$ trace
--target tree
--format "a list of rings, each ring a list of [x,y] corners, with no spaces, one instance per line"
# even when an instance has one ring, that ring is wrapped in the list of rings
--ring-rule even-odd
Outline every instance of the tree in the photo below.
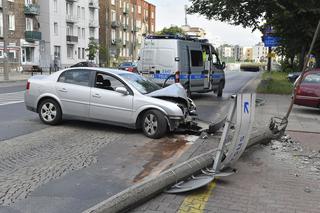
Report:
[[[185,35],[185,33],[182,28],[181,28],[177,26],[171,26],[173,27],[166,28],[166,27],[161,30],[162,31],[157,32],[157,35],[177,35],[175,34]]]
[[[88,53],[88,55],[87,55],[89,59],[90,60],[94,60],[99,49],[99,45],[97,43],[94,38],[90,38],[89,45],[88,43],[88,48],[86,50]]]
[[[280,46],[277,51],[285,53],[287,57],[292,58],[300,57],[299,62],[301,68],[303,64],[306,52],[310,45],[312,37],[319,19],[320,19],[320,0],[309,0],[305,1],[297,0],[191,0],[192,5],[188,10],[189,13],[197,13],[206,17],[207,18],[230,23],[230,24],[253,28],[253,30],[259,29],[262,33],[266,26],[272,26],[275,32],[275,36],[280,37]],[[320,62],[320,46],[318,42],[314,51],[316,57]]]

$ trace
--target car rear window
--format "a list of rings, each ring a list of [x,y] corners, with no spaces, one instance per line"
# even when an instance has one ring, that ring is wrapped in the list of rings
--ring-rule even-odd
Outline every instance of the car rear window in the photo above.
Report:
[[[320,84],[320,73],[313,73],[315,74],[311,74],[307,75],[303,81],[304,84]]]

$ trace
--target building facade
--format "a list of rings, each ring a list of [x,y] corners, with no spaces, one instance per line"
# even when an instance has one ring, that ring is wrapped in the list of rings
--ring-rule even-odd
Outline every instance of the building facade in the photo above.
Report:
[[[40,52],[43,56],[40,60],[41,66],[44,67],[64,68],[79,62],[88,60],[88,53],[87,49],[90,41],[99,43],[99,4],[98,0],[40,0],[40,14],[39,21],[42,34],[41,48]],[[98,63],[98,52],[93,60],[94,62]]]
[[[253,60],[256,62],[267,62],[268,56],[268,47],[265,47],[263,42],[261,42],[259,43],[253,47]]]
[[[10,71],[20,71],[23,69],[27,69],[32,65],[40,65],[40,41],[42,37],[40,31],[39,17],[40,13],[39,2],[35,0],[8,0],[6,1],[0,0],[0,61],[1,63],[5,55],[7,56]],[[7,54],[4,53],[4,35],[6,32],[7,38],[6,42],[7,46]],[[4,23],[4,14],[8,15],[7,16],[7,27],[5,30]]]
[[[144,35],[155,33],[155,16],[156,10],[155,6],[143,0],[99,0],[100,10],[99,17],[100,27],[99,32],[100,50],[100,62],[102,66],[116,66],[123,61],[133,61],[137,60],[137,57]]]

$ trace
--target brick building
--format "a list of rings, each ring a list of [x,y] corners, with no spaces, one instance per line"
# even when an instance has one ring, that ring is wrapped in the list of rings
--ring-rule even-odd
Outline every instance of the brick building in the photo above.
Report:
[[[100,54],[100,61],[103,66],[115,66],[121,62],[121,61],[136,60],[141,44],[144,35],[154,33],[155,31],[155,17],[156,7],[153,5],[143,0],[99,0],[100,13],[99,14],[99,21],[100,25],[99,36],[100,45],[101,49]]]
[[[41,32],[39,32],[39,27],[40,27],[38,19],[40,12],[38,1],[34,0],[7,0],[6,6],[4,0],[0,0],[0,61],[2,61],[4,56],[4,30],[6,30],[8,35],[7,46],[7,53],[9,64],[10,70],[20,70],[23,68],[29,67],[31,65],[39,65],[40,59],[40,48]],[[3,23],[4,19],[4,10],[6,10],[8,21],[8,28],[4,29]],[[0,66],[2,69],[2,63]]]

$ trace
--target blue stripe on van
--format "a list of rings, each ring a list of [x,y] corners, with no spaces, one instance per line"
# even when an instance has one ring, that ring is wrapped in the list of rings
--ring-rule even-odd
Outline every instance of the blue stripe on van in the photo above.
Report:
[[[207,75],[201,74],[191,74],[190,78],[192,79],[190,80],[196,80],[203,79],[207,78]],[[153,77],[155,79],[163,79],[163,80],[168,78],[171,74],[154,74]],[[211,74],[211,77],[215,79],[218,79],[223,78],[223,74],[219,73],[213,73],[215,74]],[[180,75],[180,79],[182,80],[186,80],[188,79],[188,75],[187,75],[183,74],[185,75]]]

